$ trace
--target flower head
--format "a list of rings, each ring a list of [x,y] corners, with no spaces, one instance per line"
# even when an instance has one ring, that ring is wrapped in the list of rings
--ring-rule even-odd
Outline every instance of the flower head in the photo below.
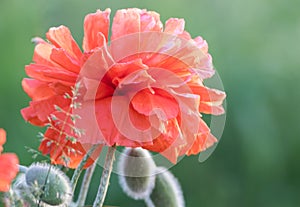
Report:
[[[6,132],[2,129],[0,127],[0,191],[2,192],[6,192],[10,189],[10,185],[12,181],[16,176],[18,171],[18,163],[19,163],[18,159],[16,155],[12,153],[7,153],[1,154],[1,153],[3,149],[2,145],[6,142]]]
[[[211,56],[208,52],[208,45],[201,37],[191,38],[190,34],[184,30],[184,20],[175,18],[168,19],[164,26],[160,20],[159,13],[134,8],[118,10],[113,18],[110,44],[108,38],[110,23],[110,9],[86,15],[84,22],[83,52],[73,38],[68,28],[64,26],[51,28],[46,35],[48,42],[35,38],[36,45],[33,58],[34,63],[26,66],[26,72],[30,79],[24,79],[22,83],[24,91],[32,98],[29,106],[21,111],[24,119],[35,125],[43,126],[49,123],[48,117],[55,112],[54,104],[65,110],[70,107],[70,101],[64,98],[64,94],[70,94],[71,89],[79,80],[83,85],[79,99],[82,107],[71,112],[80,115],[81,119],[76,122],[76,127],[85,129],[85,135],[78,137],[75,148],[84,154],[84,150],[80,150],[83,144],[94,144],[113,145],[131,147],[139,147],[160,153],[175,163],[178,156],[196,154],[213,145],[216,141],[209,128],[201,117],[201,113],[218,115],[224,113],[222,103],[225,97],[224,92],[204,86],[203,80],[211,77],[214,73]],[[49,153],[53,146],[42,143],[44,152]],[[56,133],[48,133],[53,141],[61,142]]]

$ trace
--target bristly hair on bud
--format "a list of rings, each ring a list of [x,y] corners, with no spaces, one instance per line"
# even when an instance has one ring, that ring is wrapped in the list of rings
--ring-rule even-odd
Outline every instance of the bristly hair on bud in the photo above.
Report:
[[[145,199],[145,200],[147,207],[185,207],[184,197],[182,192],[181,187],[178,181],[173,175],[173,174],[163,167],[158,167],[156,170],[155,186],[150,196]]]
[[[28,207],[37,206],[36,200],[29,190],[28,185],[27,187],[25,179],[25,175],[24,173],[20,173],[16,178],[15,181],[12,186],[12,190],[10,192],[11,196],[5,196],[3,202],[4,200],[5,206],[11,207],[9,206],[24,207]]]
[[[125,148],[122,155],[120,156],[118,164],[119,180],[120,185],[125,193],[130,197],[136,200],[143,199],[149,196],[151,192],[154,187],[155,181],[155,175],[154,177],[156,167],[151,155],[147,150],[140,148]]]
[[[33,198],[33,202],[37,204],[42,207],[62,207],[69,206],[72,200],[72,191],[71,184],[68,177],[60,170],[56,167],[49,164],[43,163],[33,163],[28,169],[25,175],[24,183],[21,188],[26,189],[28,199],[29,198]]]

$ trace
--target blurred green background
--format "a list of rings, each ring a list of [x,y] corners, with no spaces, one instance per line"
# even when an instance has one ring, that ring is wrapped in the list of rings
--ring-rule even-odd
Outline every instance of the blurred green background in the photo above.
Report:
[[[98,8],[103,9],[110,7],[113,13],[120,8],[134,7],[145,8],[159,12],[163,22],[171,17],[180,17],[186,19],[186,28],[194,37],[200,35],[208,41],[215,65],[222,78],[227,95],[227,120],[224,134],[214,154],[205,163],[198,163],[198,156],[188,157],[171,169],[181,182],[185,197],[187,207],[259,207],[295,207],[300,205],[300,127],[299,122],[300,104],[300,23],[300,0],[133,0],[0,0],[0,127],[5,128],[8,134],[8,140],[4,150],[18,153],[22,164],[27,165],[33,161],[24,146],[38,147],[37,133],[41,130],[24,122],[19,111],[28,104],[29,99],[21,87],[21,80],[25,77],[24,65],[31,63],[34,45],[30,42],[31,37],[40,36],[44,38],[49,27],[64,24],[70,28],[76,40],[81,44],[83,32],[82,25],[84,17],[87,13],[93,12]],[[142,202],[135,202],[124,195],[118,185],[117,177],[113,175],[106,203],[115,206],[127,207],[144,206]],[[97,178],[89,195],[90,201],[95,196],[98,181]],[[96,173],[100,175],[101,168]]]

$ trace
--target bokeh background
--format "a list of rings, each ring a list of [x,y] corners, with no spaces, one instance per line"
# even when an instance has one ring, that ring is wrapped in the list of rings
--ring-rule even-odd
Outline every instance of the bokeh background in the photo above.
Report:
[[[163,22],[171,17],[180,17],[186,19],[186,28],[194,37],[200,35],[208,41],[215,65],[223,81],[227,95],[227,120],[225,130],[217,148],[211,157],[203,163],[199,163],[197,156],[187,157],[170,170],[178,177],[183,189],[187,207],[262,207],[297,207],[300,203],[300,100],[300,0],[294,0],[142,0],[4,0],[0,0],[0,127],[5,128],[8,134],[8,140],[4,150],[18,153],[21,164],[28,165],[34,160],[23,146],[38,147],[37,133],[44,130],[32,126],[24,122],[19,111],[28,104],[29,99],[21,89],[21,81],[25,76],[24,65],[31,63],[34,45],[30,41],[31,37],[39,36],[44,37],[49,27],[64,24],[70,28],[76,40],[81,44],[83,32],[82,25],[84,17],[87,13],[93,12],[98,8],[103,9],[110,7],[113,13],[120,8],[134,7],[145,8],[159,12]],[[124,195],[118,185],[117,176],[113,175],[106,202],[111,205],[125,207],[143,207],[144,203],[134,201]],[[89,196],[90,204],[95,195],[98,182],[96,178]],[[101,168],[98,168],[96,177],[100,177]]]

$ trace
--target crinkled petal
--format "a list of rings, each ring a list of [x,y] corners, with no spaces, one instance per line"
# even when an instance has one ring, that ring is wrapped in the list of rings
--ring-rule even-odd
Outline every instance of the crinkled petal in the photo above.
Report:
[[[142,70],[148,69],[148,66],[144,64],[143,63],[141,59],[135,59],[135,60],[124,63],[118,63],[113,65],[108,71],[106,75],[107,78],[109,78],[109,81],[115,85],[113,86],[118,86],[121,81],[123,85],[124,84],[126,83],[123,81],[122,80],[126,78],[130,75],[137,71]]]
[[[64,49],[60,48],[53,48],[50,57],[52,61],[59,65],[66,70],[69,71],[77,73],[80,71],[80,62],[77,60],[71,57]]]
[[[174,97],[173,97],[169,94],[166,92],[160,89],[155,89],[154,93],[152,93],[148,89],[144,89],[144,90],[138,92],[133,98],[131,102],[135,110],[144,115],[149,116],[152,114],[156,114],[161,120],[165,120],[165,121],[172,118],[176,118],[179,114],[179,107],[177,102]]]
[[[136,147],[141,146],[141,143],[145,143],[149,144],[152,143],[152,130],[148,128],[149,124],[147,117],[137,113],[131,106],[128,98],[120,96],[111,97],[96,101],[95,106],[97,122],[103,138],[109,146],[116,145],[131,147]]]
[[[52,88],[49,87],[49,83],[40,81],[35,79],[24,78],[22,81],[22,85],[23,89],[28,95],[34,101],[45,99],[46,99],[54,95],[55,95],[55,93]]]
[[[47,39],[56,47],[65,49],[68,54],[79,62],[82,55],[82,53],[79,47],[73,38],[71,33],[69,29],[67,27],[63,26],[58,26],[60,27],[54,27],[50,28],[48,32],[46,34]]]
[[[34,64],[30,64],[25,67],[26,73],[29,77],[42,81],[49,82],[60,82],[67,85],[74,85],[77,79],[77,74],[73,73],[69,71],[64,70],[54,67],[47,66],[43,65]]]
[[[109,9],[104,10],[106,11],[97,10],[97,12],[95,13],[89,14],[85,17],[84,24],[84,32],[83,47],[84,51],[90,51],[96,48],[97,47],[103,47],[103,42],[98,38],[102,36],[99,36],[99,32],[103,34],[106,40],[108,40],[108,34],[110,22],[110,14],[111,10]]]
[[[164,32],[173,34],[174,35],[178,35],[183,33],[184,31],[185,23],[184,19],[172,18],[171,18],[167,20],[165,26]]]
[[[186,154],[189,156],[190,155],[196,155],[210,147],[214,145],[218,140],[210,133],[208,133],[198,134],[197,138],[193,144],[190,149]]]
[[[155,31],[160,32],[162,29],[162,24],[160,20],[159,14],[155,12],[150,12],[145,10],[141,10],[136,8],[132,8],[130,9],[126,9],[118,10],[115,15],[114,18],[112,28],[112,35],[111,39],[113,40],[129,34],[141,32],[146,32]]]
[[[177,160],[177,155],[176,155],[172,153],[165,153],[164,155],[164,151],[167,151],[168,149],[178,137],[180,132],[179,131],[177,124],[176,119],[172,119],[160,124],[163,124],[165,129],[165,132],[160,134],[159,136],[153,138],[153,144],[149,145],[143,145],[142,148],[155,152],[159,152],[169,159],[170,161],[174,161]]]
[[[198,85],[190,85],[191,90],[196,94],[200,96],[200,102],[199,111],[203,113],[211,114],[215,115],[219,115],[224,113],[224,109],[222,106],[222,104],[226,96],[226,94],[222,91],[215,89],[211,89],[207,87]]]
[[[33,61],[38,64],[52,66],[59,66],[53,62],[50,57],[52,52],[52,50],[54,47],[54,46],[46,42],[41,42],[36,45],[34,50]]]
[[[50,98],[38,101],[31,101],[29,107],[21,109],[21,113],[24,119],[34,125],[41,126],[45,125],[48,121],[49,115],[55,111],[55,105],[59,106],[60,108],[64,108],[70,104],[70,100],[66,99],[62,96],[52,96]]]
[[[44,138],[41,143],[39,149],[43,154],[49,154],[53,164],[60,164],[65,166],[69,168],[76,168],[79,164],[89,149],[90,149],[91,145],[83,145],[78,142],[73,143],[69,140],[67,138],[65,134],[61,135],[59,130],[52,128],[48,128],[44,135]],[[99,155],[101,151],[102,146],[99,146],[91,156],[88,160],[84,167],[85,168],[89,167],[96,159]]]

